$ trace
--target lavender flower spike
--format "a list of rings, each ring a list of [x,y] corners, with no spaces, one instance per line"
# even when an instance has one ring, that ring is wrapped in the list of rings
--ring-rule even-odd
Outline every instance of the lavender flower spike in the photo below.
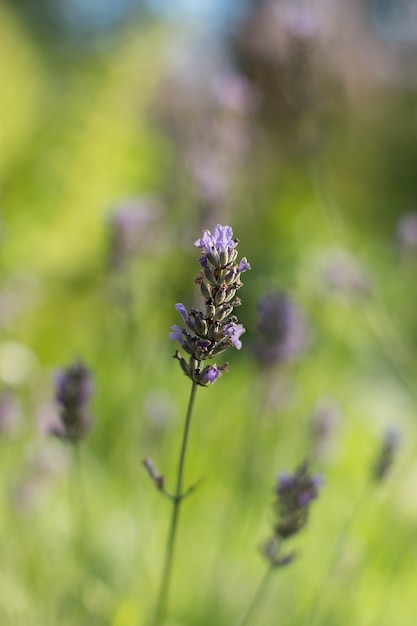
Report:
[[[89,410],[89,402],[93,391],[92,378],[90,371],[80,362],[76,362],[67,368],[58,372],[55,378],[55,399],[59,408],[59,422],[51,426],[50,430],[51,434],[74,443],[84,438],[91,426],[92,419]]]
[[[242,273],[251,268],[245,256],[237,262],[238,253],[236,248],[239,241],[233,237],[232,227],[217,224],[212,233],[208,230],[203,231],[202,237],[195,241],[195,245],[203,251],[199,260],[200,270],[195,282],[198,286],[204,302],[202,310],[195,308],[188,309],[180,302],[174,306],[183,319],[185,328],[175,325],[171,328],[170,339],[178,341],[189,357],[188,363],[177,351],[174,356],[178,360],[184,374],[199,385],[204,386],[214,383],[227,368],[227,364],[219,366],[215,365],[202,367],[202,362],[218,356],[224,352],[231,346],[241,350],[242,344],[239,338],[246,331],[233,313],[235,307],[241,304],[236,294],[243,284],[240,277]]]

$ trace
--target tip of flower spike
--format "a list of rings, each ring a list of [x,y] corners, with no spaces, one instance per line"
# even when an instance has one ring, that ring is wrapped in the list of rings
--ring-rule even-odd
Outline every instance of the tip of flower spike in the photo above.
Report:
[[[194,244],[195,246],[203,249],[206,253],[210,253],[214,250],[221,252],[225,252],[229,249],[236,248],[237,242],[233,237],[233,229],[229,226],[223,226],[218,224],[214,227],[213,234],[208,230],[204,230],[201,238],[196,240]]]

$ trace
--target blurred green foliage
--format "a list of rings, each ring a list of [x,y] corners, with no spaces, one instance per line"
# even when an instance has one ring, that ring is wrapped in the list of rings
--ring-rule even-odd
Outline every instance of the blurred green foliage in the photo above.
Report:
[[[5,626],[51,625],[132,626],[149,623],[159,583],[170,504],[155,490],[140,462],[150,455],[169,483],[173,481],[189,386],[173,359],[167,331],[178,320],[173,304],[193,301],[197,254],[192,244],[206,224],[179,166],[178,145],[159,122],[161,101],[179,94],[161,90],[174,35],[165,26],[129,24],[113,43],[84,53],[44,39],[7,4],[0,7],[1,220],[0,293],[0,380],[5,414],[13,426],[2,428],[0,463],[0,623]],[[199,390],[186,471],[189,483],[203,478],[200,488],[184,503],[168,625],[238,625],[265,567],[256,547],[269,535],[273,484],[278,471],[295,468],[311,451],[311,420],[318,402],[328,400],[338,408],[328,455],[316,462],[325,477],[325,487],[314,505],[308,529],[293,541],[299,557],[289,568],[278,572],[257,614],[257,625],[392,624],[414,626],[417,619],[414,588],[415,526],[417,517],[415,443],[417,319],[415,313],[417,260],[399,255],[394,234],[399,216],[415,207],[415,89],[388,85],[361,105],[352,106],[334,85],[323,85],[319,109],[309,110],[303,120],[316,125],[317,147],[304,149],[298,122],[284,120],[285,134],[260,118],[255,141],[229,203],[214,215],[222,223],[231,223],[252,266],[244,281],[240,319],[247,328],[242,351],[228,354],[231,372],[212,388]],[[309,345],[301,358],[267,372],[258,366],[250,349],[256,334],[256,302],[271,287],[290,291],[303,308],[310,328]],[[79,356],[95,372],[94,426],[77,459],[71,448],[47,434],[45,426],[57,410],[53,402],[53,372]],[[110,212],[122,199],[156,195],[164,206],[155,240],[144,242],[121,272],[110,267]],[[399,459],[385,485],[371,484],[370,473],[385,427],[394,423],[403,433]],[[368,294],[327,286],[322,271],[335,268],[340,250],[350,253],[370,282]]]

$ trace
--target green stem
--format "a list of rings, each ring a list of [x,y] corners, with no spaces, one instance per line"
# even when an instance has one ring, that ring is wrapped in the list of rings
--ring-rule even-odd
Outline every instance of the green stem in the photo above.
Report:
[[[247,626],[252,616],[260,604],[266,592],[271,576],[271,574],[274,568],[271,563],[266,570],[263,576],[257,589],[250,605],[240,626]]]
[[[158,598],[154,621],[154,626],[162,624],[166,611],[173,564],[176,541],[180,508],[181,503],[184,495],[182,492],[186,453],[193,408],[198,384],[193,380],[185,422],[177,470],[176,488],[172,500],[173,504],[171,520],[166,548],[163,574]]]
[[[314,622],[325,594],[331,581],[336,577],[336,571],[340,561],[346,541],[348,537],[350,529],[360,510],[369,499],[370,495],[370,491],[373,486],[372,484],[367,484],[346,521],[336,541],[330,563],[325,578],[315,596],[305,621],[303,622],[304,626],[311,626]]]

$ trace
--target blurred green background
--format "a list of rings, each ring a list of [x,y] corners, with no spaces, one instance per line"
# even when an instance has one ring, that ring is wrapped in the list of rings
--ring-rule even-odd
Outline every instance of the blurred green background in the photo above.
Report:
[[[411,0],[395,10],[389,2],[288,1],[235,3],[222,12],[179,4],[115,2],[110,10],[106,3],[4,1],[0,3],[0,498],[0,623],[5,626],[133,626],[149,624],[160,580],[170,507],[146,475],[141,461],[149,455],[172,486],[190,385],[172,358],[169,326],[179,322],[174,303],[196,304],[197,252],[192,243],[215,224],[231,224],[253,269],[244,275],[239,320],[246,328],[241,352],[229,350],[230,371],[212,388],[198,390],[186,471],[187,484],[203,479],[197,491],[184,502],[167,625],[239,625],[266,566],[257,548],[270,535],[274,483],[278,472],[294,470],[309,455],[325,480],[307,529],[292,541],[299,555],[292,566],[277,572],[252,623],[285,626],[416,624],[415,584],[417,501],[416,489],[417,219],[416,6]],[[54,400],[54,373],[79,357],[94,373],[93,427],[76,460],[70,447],[47,432],[59,412]],[[301,311],[295,349],[271,366],[256,359],[258,298],[276,289],[286,293]],[[399,430],[401,444],[392,471],[381,485],[372,480],[372,471],[386,428]]]

